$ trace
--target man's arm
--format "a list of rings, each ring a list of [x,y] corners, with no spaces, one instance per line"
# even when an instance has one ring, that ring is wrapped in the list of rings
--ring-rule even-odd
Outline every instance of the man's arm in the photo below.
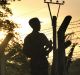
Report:
[[[47,55],[51,52],[53,47],[52,46],[52,41],[51,40],[49,41],[47,37],[43,34],[42,37],[43,35],[43,40],[46,52]]]

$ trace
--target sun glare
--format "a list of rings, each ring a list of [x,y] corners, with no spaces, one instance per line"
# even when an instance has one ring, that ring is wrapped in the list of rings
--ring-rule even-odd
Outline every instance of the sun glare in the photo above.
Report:
[[[5,37],[5,33],[2,31],[0,31],[0,44]]]
[[[16,27],[15,32],[18,32],[21,37],[22,41],[24,39],[26,35],[30,33],[32,30],[28,23],[28,19],[18,18],[17,18],[13,16],[9,18],[19,25],[19,28],[17,28]]]

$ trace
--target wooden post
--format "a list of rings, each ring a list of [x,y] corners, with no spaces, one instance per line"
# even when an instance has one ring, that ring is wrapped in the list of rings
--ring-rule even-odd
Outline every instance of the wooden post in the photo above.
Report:
[[[53,16],[52,21],[53,33],[53,59],[51,71],[51,75],[58,75],[58,70],[57,63],[58,61],[57,62],[58,58],[57,55],[56,42],[56,22],[57,24],[56,20],[57,22],[57,17],[55,16]]]
[[[59,75],[66,75],[66,71],[65,58],[65,44],[64,46],[65,40],[65,32],[70,22],[71,18],[71,16],[66,16],[58,31],[58,71]]]

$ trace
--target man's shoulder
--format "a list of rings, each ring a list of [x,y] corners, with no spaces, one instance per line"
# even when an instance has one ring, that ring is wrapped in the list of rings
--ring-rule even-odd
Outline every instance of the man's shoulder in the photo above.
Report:
[[[42,37],[46,37],[47,36],[43,33],[40,33],[41,38]]]
[[[45,34],[43,33],[39,33],[41,36],[45,36]]]
[[[29,40],[35,38],[35,37],[40,38],[45,38],[46,37],[44,33],[39,33],[35,34],[31,33],[27,35],[24,40]]]
[[[31,33],[27,35],[24,40],[30,39],[31,35]]]

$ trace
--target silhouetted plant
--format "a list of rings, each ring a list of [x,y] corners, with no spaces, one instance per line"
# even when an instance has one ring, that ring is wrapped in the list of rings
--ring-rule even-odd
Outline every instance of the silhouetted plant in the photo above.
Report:
[[[9,72],[11,73],[10,70],[14,72],[15,74],[15,70],[16,70],[16,74],[15,75],[21,75],[26,73],[30,73],[30,70],[28,61],[24,55],[22,51],[22,44],[19,44],[18,42],[14,42],[6,48],[6,52],[8,51],[7,55],[6,53],[7,62],[6,61],[7,67],[7,75],[10,73]],[[14,75],[13,74],[10,74],[10,75]],[[13,66],[14,66],[14,67],[13,68]]]
[[[80,75],[80,59],[78,59],[74,60],[71,64],[71,66],[69,70],[69,75]]]
[[[6,32],[6,34],[4,40],[0,40],[2,41],[0,47],[0,75],[6,75],[4,74],[9,75],[22,75],[27,73],[28,75],[30,70],[28,61],[27,61],[25,56],[23,55],[22,50],[22,40],[21,42],[20,37],[18,33],[14,31],[14,29],[19,27],[17,24],[10,20],[8,20],[8,17],[13,15],[11,9],[6,6],[8,5],[2,4],[1,7],[2,7],[2,11],[0,11],[0,31],[2,31]],[[11,34],[12,36],[10,39]],[[7,41],[8,38],[9,41]],[[7,44],[5,44],[6,41]],[[7,73],[4,73],[5,72]]]
[[[10,40],[11,42],[12,37],[16,38],[15,37],[16,34],[18,37],[18,34],[14,32],[14,29],[18,27],[18,25],[12,21],[8,20],[8,17],[12,15],[12,12],[10,8],[9,8],[4,4],[1,5],[2,9],[1,11],[0,9],[0,31],[2,31],[6,32],[6,36],[5,34],[6,38],[5,36],[4,40],[2,40],[0,47],[0,75],[5,75],[6,69],[6,63],[7,59],[5,53],[7,46],[9,45],[11,44],[8,44]],[[9,52],[8,51],[8,53],[9,53]]]

